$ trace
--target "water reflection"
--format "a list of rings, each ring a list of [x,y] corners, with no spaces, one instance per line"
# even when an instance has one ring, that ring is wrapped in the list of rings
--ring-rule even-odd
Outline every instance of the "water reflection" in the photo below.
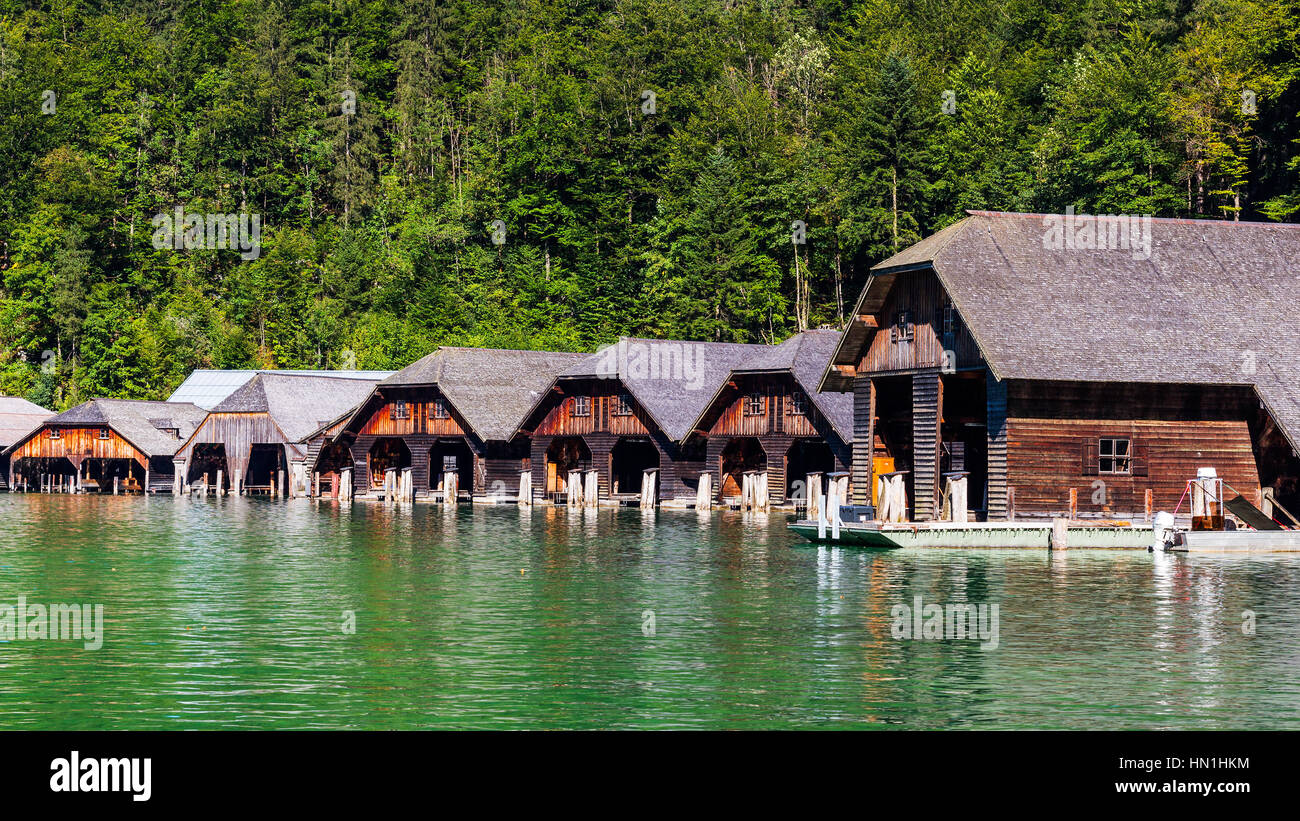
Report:
[[[48,728],[191,727],[917,727],[1295,727],[1300,703],[1294,668],[1300,657],[1300,607],[1292,592],[1300,578],[1300,557],[1204,557],[1105,551],[865,551],[793,541],[781,515],[639,509],[406,505],[224,497],[190,499],[0,495],[0,600],[103,602],[106,645],[97,652],[66,642],[0,641],[0,726]],[[993,651],[973,640],[904,640],[893,636],[891,609],[918,597],[935,604],[999,604],[1001,641]],[[1259,614],[1253,635],[1242,630],[1244,610]],[[346,612],[355,614],[356,633],[342,630]]]

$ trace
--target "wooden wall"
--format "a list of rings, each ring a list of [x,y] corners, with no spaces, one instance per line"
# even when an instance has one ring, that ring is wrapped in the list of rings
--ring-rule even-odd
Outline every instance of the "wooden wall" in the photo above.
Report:
[[[457,411],[447,402],[448,415],[445,419],[430,417],[441,394],[433,387],[418,388],[381,388],[367,403],[363,411],[363,420],[360,426],[349,425],[360,436],[403,436],[411,434],[429,434],[437,436],[465,436],[467,428],[459,419]],[[398,401],[406,401],[408,418],[393,419],[393,404]]]
[[[619,436],[645,436],[658,429],[652,418],[630,395],[632,415],[618,415],[614,413],[616,396],[625,393],[619,380],[592,380],[564,384],[563,393],[552,391],[548,398],[548,408],[534,431],[535,435],[549,437],[603,433]],[[574,398],[581,396],[590,398],[590,414],[586,416],[574,416]]]
[[[1226,482],[1257,504],[1260,482],[1248,419],[1252,411],[1250,393],[1239,388],[1054,382],[1010,382],[1006,428],[1007,483],[1014,488],[1016,516],[1067,512],[1069,490],[1077,490],[1079,512],[1084,515],[1143,514],[1145,490],[1153,490],[1155,510],[1173,510],[1198,467],[1214,467]],[[1095,465],[1097,440],[1104,438],[1128,439],[1136,460],[1129,474],[1099,474]]]
[[[944,350],[952,350],[954,354],[953,367],[960,369],[982,366],[983,361],[978,348],[965,325],[953,310],[954,330],[950,336],[944,336],[944,309],[947,297],[936,275],[931,270],[899,275],[880,312],[875,315],[878,327],[858,364],[858,373],[880,373],[944,367]],[[896,321],[900,312],[907,312],[912,328],[912,341],[902,341],[895,338]]]
[[[60,439],[49,438],[49,428],[43,427],[11,454],[13,462],[24,458],[67,458],[76,465],[85,458],[100,459],[131,459],[144,467],[148,467],[148,457],[110,428],[108,439],[100,439],[100,427],[87,428],[77,427],[60,428]]]
[[[176,458],[189,460],[197,444],[224,444],[228,471],[237,472],[247,481],[247,470],[253,444],[284,444],[287,440],[268,413],[210,413],[180,451],[176,454]]]

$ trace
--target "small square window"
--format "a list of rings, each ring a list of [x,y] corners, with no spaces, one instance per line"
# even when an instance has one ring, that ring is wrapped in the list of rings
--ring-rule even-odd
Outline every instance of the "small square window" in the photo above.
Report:
[[[612,398],[611,411],[611,415],[616,416],[631,416],[633,413],[631,400],[629,395],[625,394],[620,394]]]
[[[61,431],[58,429],[49,429],[49,439],[61,439]]]
[[[748,416],[761,415],[765,412],[764,402],[764,398],[761,393],[755,392],[748,395],[744,401],[744,415]]]
[[[803,393],[799,391],[794,391],[789,395],[788,410],[788,414],[792,415],[797,414],[807,414],[807,396]]]
[[[896,314],[894,323],[891,329],[891,338],[893,342],[905,342],[912,341],[914,337],[914,328],[908,311],[901,311]]]
[[[445,454],[442,459],[443,472],[456,472],[458,469],[458,461],[457,456]]]
[[[107,428],[100,428],[98,432],[98,438],[101,440],[107,440],[111,438],[110,430]]]
[[[445,419],[450,418],[448,406],[443,398],[439,398],[430,404],[430,418],[439,419]]]
[[[1131,470],[1131,456],[1130,439],[1100,439],[1098,451],[1098,472],[1104,474],[1129,474]]]
[[[404,400],[395,400],[390,406],[390,419],[398,420],[399,419],[409,419],[409,410],[408,403]]]
[[[571,415],[575,417],[589,417],[591,414],[591,398],[588,396],[576,396],[572,398]]]

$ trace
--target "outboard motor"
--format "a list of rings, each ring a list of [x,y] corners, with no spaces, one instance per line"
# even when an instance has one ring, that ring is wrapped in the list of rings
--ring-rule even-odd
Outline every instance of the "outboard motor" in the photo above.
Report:
[[[1150,550],[1165,550],[1171,547],[1175,542],[1176,533],[1175,528],[1175,520],[1173,514],[1165,511],[1160,511],[1153,517],[1153,543]]]

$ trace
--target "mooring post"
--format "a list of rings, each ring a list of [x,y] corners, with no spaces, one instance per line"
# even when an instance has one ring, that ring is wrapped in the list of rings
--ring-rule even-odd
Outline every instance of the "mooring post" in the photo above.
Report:
[[[1068,513],[1070,521],[1078,518],[1078,489],[1071,487],[1068,493]]]
[[[1068,548],[1068,524],[1066,520],[1061,518],[1054,518],[1052,521],[1051,542],[1050,547],[1054,550],[1063,550]]]
[[[221,468],[216,471],[216,492],[218,496],[225,496],[224,483],[224,472]]]

